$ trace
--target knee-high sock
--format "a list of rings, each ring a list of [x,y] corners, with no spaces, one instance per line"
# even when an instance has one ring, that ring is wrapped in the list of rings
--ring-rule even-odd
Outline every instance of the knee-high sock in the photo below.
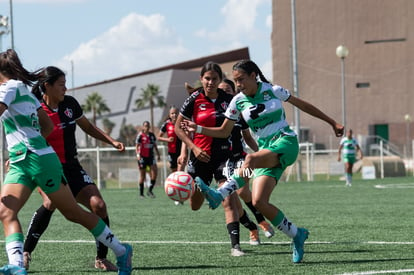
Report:
[[[246,211],[243,208],[243,214],[241,216],[239,220],[241,224],[245,227],[250,231],[255,230],[257,230],[257,226],[256,225],[249,217]]]
[[[151,184],[149,188],[149,191],[152,192],[156,182],[155,180],[151,180]]]
[[[254,207],[251,201],[249,202],[245,202],[246,205],[251,211],[254,215],[256,219],[257,223],[259,223],[265,220],[264,216]]]
[[[98,241],[102,242],[103,244],[112,250],[113,250],[114,254],[118,257],[125,254],[125,248],[111,231],[109,228],[102,219],[99,219],[99,220],[96,226],[91,230],[90,231]]]
[[[29,252],[31,253],[35,248],[42,234],[44,233],[48,226],[51,219],[52,215],[55,212],[49,210],[42,205],[39,209],[35,211],[33,215],[29,226],[28,231],[24,245],[24,250],[25,252]]]
[[[227,225],[227,229],[230,236],[230,237],[232,248],[236,246],[234,245],[239,245],[240,243],[240,224],[237,220],[237,222],[232,222],[228,224]]]
[[[144,183],[139,183],[139,187],[140,195],[143,196],[144,194]]]
[[[295,237],[297,233],[297,229],[296,225],[289,221],[285,216],[281,210],[279,210],[276,216],[271,222],[273,225],[277,227],[277,228],[288,236],[292,238],[294,238]]]
[[[100,259],[106,259],[107,257],[108,251],[108,247],[106,246],[102,243],[97,240],[96,239],[97,257]],[[110,226],[109,222],[109,218],[108,216],[104,218],[102,218],[102,219],[109,228]]]
[[[23,267],[23,240],[24,238],[23,233],[17,232],[19,233],[14,233],[6,237],[5,241],[6,243],[6,249],[8,257],[9,263],[10,264],[15,265],[21,267]]]

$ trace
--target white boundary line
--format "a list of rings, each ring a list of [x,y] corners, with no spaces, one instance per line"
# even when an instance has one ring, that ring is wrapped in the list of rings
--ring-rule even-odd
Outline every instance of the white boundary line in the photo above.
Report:
[[[340,244],[340,245],[347,244],[351,245],[358,244],[384,245],[414,245],[414,242],[396,242],[374,241],[369,241],[341,242],[319,241],[307,241],[306,244],[333,244],[331,245]],[[143,240],[141,241],[133,240],[135,241],[130,240],[126,240],[122,242],[134,243],[139,244],[139,243],[148,244],[228,244],[228,241],[207,241],[209,242],[201,241],[202,242],[194,241],[147,241]],[[87,244],[96,242],[93,240],[40,240],[39,243],[83,243]],[[260,242],[263,244],[286,245],[291,244],[291,242]],[[240,243],[244,244],[248,244],[248,241],[241,241]],[[4,240],[0,240],[0,243],[4,243]]]
[[[414,269],[402,269],[398,270],[383,270],[375,271],[357,272],[348,273],[336,274],[337,275],[363,275],[380,274],[386,274],[393,273],[391,274],[400,273],[410,273],[414,272]]]

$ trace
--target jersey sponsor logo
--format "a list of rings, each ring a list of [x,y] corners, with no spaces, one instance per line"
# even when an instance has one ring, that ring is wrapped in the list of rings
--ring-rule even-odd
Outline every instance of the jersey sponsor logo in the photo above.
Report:
[[[263,94],[263,100],[267,101],[271,99],[271,97],[267,91],[266,90]]]
[[[200,110],[205,111],[206,109],[206,104],[200,104],[199,107]]]
[[[66,108],[65,112],[64,110],[64,113],[67,117],[72,118],[73,116],[73,110],[69,108]]]

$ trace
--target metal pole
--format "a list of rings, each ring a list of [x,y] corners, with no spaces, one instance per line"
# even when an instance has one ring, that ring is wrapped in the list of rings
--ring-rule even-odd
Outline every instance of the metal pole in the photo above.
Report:
[[[341,74],[342,92],[342,123],[346,129],[346,107],[345,88],[345,57],[342,57],[341,60]]]
[[[10,15],[10,24],[11,40],[11,48],[14,49],[14,33],[13,28],[14,30],[13,17],[13,9],[12,0],[9,1]]]
[[[296,97],[299,97],[298,85],[298,81],[297,58],[297,51],[296,28],[296,19],[295,0],[291,0],[291,17],[292,23],[291,21],[292,35],[292,59],[293,81],[293,92]],[[294,107],[295,124],[297,136],[299,143],[301,142],[300,125],[300,118],[299,109],[296,107]],[[302,180],[301,162],[299,159],[296,166],[297,172],[297,182]]]

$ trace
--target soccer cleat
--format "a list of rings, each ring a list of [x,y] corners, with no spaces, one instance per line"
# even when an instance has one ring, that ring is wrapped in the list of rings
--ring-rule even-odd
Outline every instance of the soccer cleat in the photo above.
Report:
[[[104,258],[105,259],[101,259],[97,257],[96,256],[95,263],[95,268],[98,269],[105,271],[118,271],[118,270],[117,266],[116,266],[108,260]]]
[[[183,205],[185,203],[181,201],[174,201],[174,204],[177,206]]]
[[[155,198],[155,196],[152,191],[148,191],[147,194],[147,196],[151,198]]]
[[[258,230],[257,229],[255,230],[251,230],[250,233],[250,242],[249,240],[250,245],[260,245],[260,242]]]
[[[239,246],[238,244],[234,246],[231,250],[231,256],[237,257],[242,256],[243,256],[246,254],[241,250],[240,245]]]
[[[206,185],[202,179],[198,177],[195,178],[195,183],[208,202],[211,209],[215,209],[220,205],[223,200],[223,198],[220,193],[220,192]]]
[[[24,252],[23,255],[23,265],[27,272],[28,269],[29,271],[29,268],[31,260],[31,256],[30,252]]]
[[[299,228],[298,227],[296,236],[293,239],[292,244],[293,250],[292,259],[293,263],[299,263],[302,261],[304,253],[304,244],[309,235],[309,231],[307,229],[303,228]]]
[[[275,232],[271,225],[267,222],[264,219],[263,221],[259,223],[259,225],[262,230],[267,238],[270,238],[274,236]]]
[[[9,264],[0,268],[0,274],[9,275],[27,275],[27,272],[25,268],[14,265]]]
[[[132,250],[132,246],[128,244],[122,244],[126,249],[125,254],[121,256],[117,257],[117,261],[116,263],[118,267],[118,275],[130,275],[132,271],[132,254],[133,254]]]

